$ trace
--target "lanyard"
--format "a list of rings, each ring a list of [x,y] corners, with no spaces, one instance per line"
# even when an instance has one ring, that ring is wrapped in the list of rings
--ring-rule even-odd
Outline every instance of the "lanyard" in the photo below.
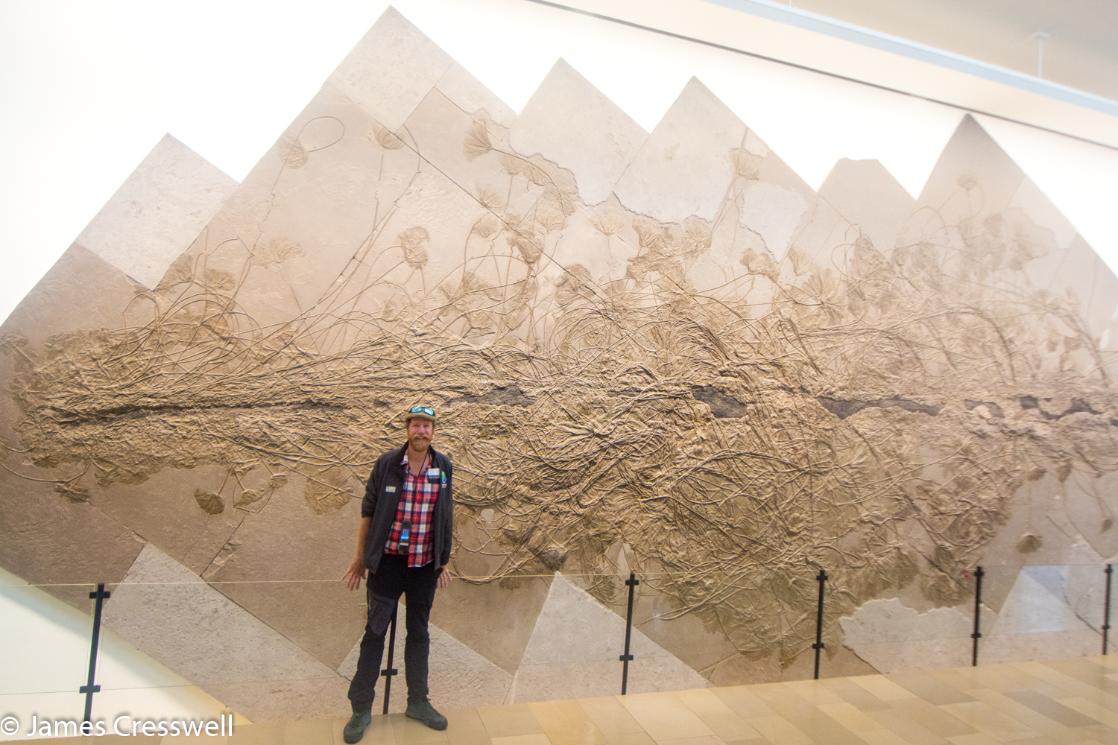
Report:
[[[426,481],[424,474],[431,460],[429,451],[425,457],[422,465],[419,474],[413,474],[410,469],[410,462],[408,465],[408,471],[405,477],[414,480],[414,486],[404,503],[404,516],[401,527],[402,542],[407,542],[409,554],[411,543],[410,538],[412,523],[412,518],[416,498],[419,487],[418,481],[421,477]]]

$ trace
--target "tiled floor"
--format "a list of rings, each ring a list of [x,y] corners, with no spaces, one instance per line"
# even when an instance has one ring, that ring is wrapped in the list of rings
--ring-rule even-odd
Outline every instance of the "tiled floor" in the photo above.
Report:
[[[457,745],[991,745],[999,742],[1026,745],[1118,745],[1118,655],[1044,663],[1032,662],[881,676],[864,676],[488,707],[447,712],[451,725],[446,732],[434,732],[399,715],[376,716],[361,742],[370,745],[402,745],[406,743],[447,743]],[[343,721],[321,720],[240,726],[223,745],[331,745],[342,742]],[[94,742],[104,745],[113,738],[100,738]]]

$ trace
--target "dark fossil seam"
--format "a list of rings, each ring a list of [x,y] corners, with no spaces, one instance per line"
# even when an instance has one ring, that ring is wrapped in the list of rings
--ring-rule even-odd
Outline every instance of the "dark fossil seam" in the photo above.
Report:
[[[339,404],[317,401],[312,399],[299,401],[243,402],[201,404],[160,404],[148,406],[120,406],[88,411],[74,411],[54,407],[50,410],[58,415],[57,421],[61,424],[71,426],[92,423],[105,423],[120,419],[130,419],[167,414],[187,413],[209,411],[228,411],[284,408],[305,410],[343,411],[346,407]]]
[[[907,411],[935,416],[941,412],[943,406],[924,404],[903,397],[895,396],[887,398],[863,400],[855,399],[839,399],[819,394],[816,398],[822,406],[840,419],[844,419],[867,408],[900,408]]]

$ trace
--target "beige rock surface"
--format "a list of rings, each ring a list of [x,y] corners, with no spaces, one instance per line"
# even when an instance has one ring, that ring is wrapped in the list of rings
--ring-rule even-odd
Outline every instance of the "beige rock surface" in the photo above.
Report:
[[[621,665],[617,658],[624,650],[625,620],[615,614],[570,580],[560,574],[552,582],[548,597],[541,611],[514,680],[511,700],[520,702],[620,693]],[[630,649],[636,659],[630,668],[629,687],[633,692],[704,687],[708,684],[700,675],[638,630],[633,630]]]
[[[314,513],[304,499],[305,479],[293,478],[269,496],[236,511],[237,524],[220,551],[213,554],[202,575],[213,587],[250,613],[263,620],[326,666],[335,670],[365,626],[364,591],[348,592],[340,579],[352,556],[354,527],[361,512],[357,498],[343,508],[311,520]]]
[[[1020,169],[971,116],[965,115],[937,161],[918,199],[921,204],[928,205],[948,225],[977,213],[988,215],[1006,209],[1025,177]]]
[[[64,354],[73,340],[124,327],[150,311],[142,295],[145,286],[155,285],[164,270],[195,237],[237,184],[172,137],[166,136],[158,143],[69,248],[4,322],[1,333],[21,350],[0,360],[0,378],[9,383],[20,374],[20,362],[28,353]],[[9,450],[0,477],[5,555],[0,560],[7,569],[29,581],[70,585],[119,581],[144,545],[142,530],[158,523],[134,523],[131,509],[112,500],[88,501],[95,482],[91,472],[36,463]],[[0,398],[0,435],[6,444],[18,441],[15,426],[22,416],[15,400],[8,394]],[[79,608],[89,610],[88,586],[57,587],[50,589]],[[55,489],[55,479],[63,480],[65,499]],[[143,497],[134,504],[149,505]]]
[[[1102,587],[1100,562],[1093,566],[1026,566],[1017,573],[1010,592],[993,622],[984,619],[984,635],[980,649],[980,660],[993,663],[1012,661],[1059,659],[1097,654],[1101,644],[1101,633],[1079,614],[1092,609],[1096,618],[1101,612],[1102,604],[1098,592],[1090,593],[1091,586]],[[1084,600],[1097,601],[1088,605]]]
[[[66,251],[37,284],[34,292],[25,297],[4,322],[3,333],[23,338],[32,349],[41,350],[50,336],[119,327],[124,324],[127,300],[136,292],[137,286],[124,273],[80,244],[75,243]],[[90,286],[101,288],[99,292],[88,292]]]
[[[873,161],[843,159],[836,164],[819,190],[819,197],[828,202],[880,250],[891,251],[896,243],[897,234],[910,215],[914,206],[914,200],[879,162]]]
[[[434,622],[429,625],[430,645],[429,682],[431,699],[440,710],[469,708],[508,702],[512,676],[438,627]],[[404,652],[406,641],[406,602],[401,602],[398,607],[397,630],[394,664],[399,673],[394,682],[389,712],[403,712],[407,703]],[[347,679],[353,677],[359,656],[360,636],[337,670]],[[374,710],[379,711],[383,704],[384,677],[378,681]],[[387,662],[387,643],[384,658]]]
[[[105,607],[105,625],[156,660],[178,673],[253,721],[341,716],[345,713],[348,681],[188,570],[150,544],[142,550]]]
[[[418,103],[451,67],[453,61],[442,50],[393,8],[389,7],[329,78],[329,82],[390,131],[401,126]]]
[[[144,159],[79,236],[76,241],[144,287],[153,289],[186,244],[194,239],[237,185],[235,181],[170,135],[166,135]]]
[[[517,670],[536,626],[538,616],[549,595],[550,577],[506,578],[500,582],[475,585],[463,581],[453,582],[447,591],[440,593],[432,611],[432,622],[439,626],[443,631],[511,674]]]
[[[510,143],[516,151],[528,155],[538,154],[573,172],[579,186],[579,192],[584,204],[593,205],[606,200],[648,135],[616,105],[564,61],[559,60],[540,84],[520,113],[510,131]]]
[[[922,613],[907,607],[896,598],[872,601],[862,606],[851,616],[841,618],[839,624],[843,634],[842,643],[880,672],[885,673],[903,670],[920,670],[964,665],[970,662],[973,617],[960,608],[938,608]],[[995,616],[984,612],[984,618],[988,624]]]
[[[733,151],[745,145],[746,127],[698,80],[692,79],[644,143],[615,187],[614,192],[625,207],[635,212],[672,222],[680,222],[693,215],[706,220],[714,220],[734,174]]]
[[[511,127],[517,117],[516,113],[461,66],[456,63],[452,63],[435,87],[464,112],[475,114],[483,112],[487,118],[506,128]]]
[[[93,506],[136,533],[137,539],[159,547],[165,553],[197,574],[204,572],[236,529],[243,516],[231,509],[219,515],[212,515],[196,508],[195,494],[197,490],[216,491],[226,477],[226,469],[218,467],[204,466],[193,469],[168,469],[155,474],[142,484],[114,484],[110,487],[92,491],[90,501]],[[178,519],[169,521],[167,515],[179,515]]]

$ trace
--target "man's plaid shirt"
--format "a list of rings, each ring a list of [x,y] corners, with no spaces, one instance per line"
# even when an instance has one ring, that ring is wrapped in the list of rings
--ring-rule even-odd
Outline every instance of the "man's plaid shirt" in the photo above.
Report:
[[[431,531],[435,504],[439,492],[441,473],[435,473],[428,453],[418,476],[413,475],[408,465],[406,448],[401,463],[405,477],[395,517],[390,530],[385,550],[386,554],[402,555],[399,544],[404,520],[410,520],[410,539],[407,551],[407,567],[421,567],[432,561],[432,550]]]

